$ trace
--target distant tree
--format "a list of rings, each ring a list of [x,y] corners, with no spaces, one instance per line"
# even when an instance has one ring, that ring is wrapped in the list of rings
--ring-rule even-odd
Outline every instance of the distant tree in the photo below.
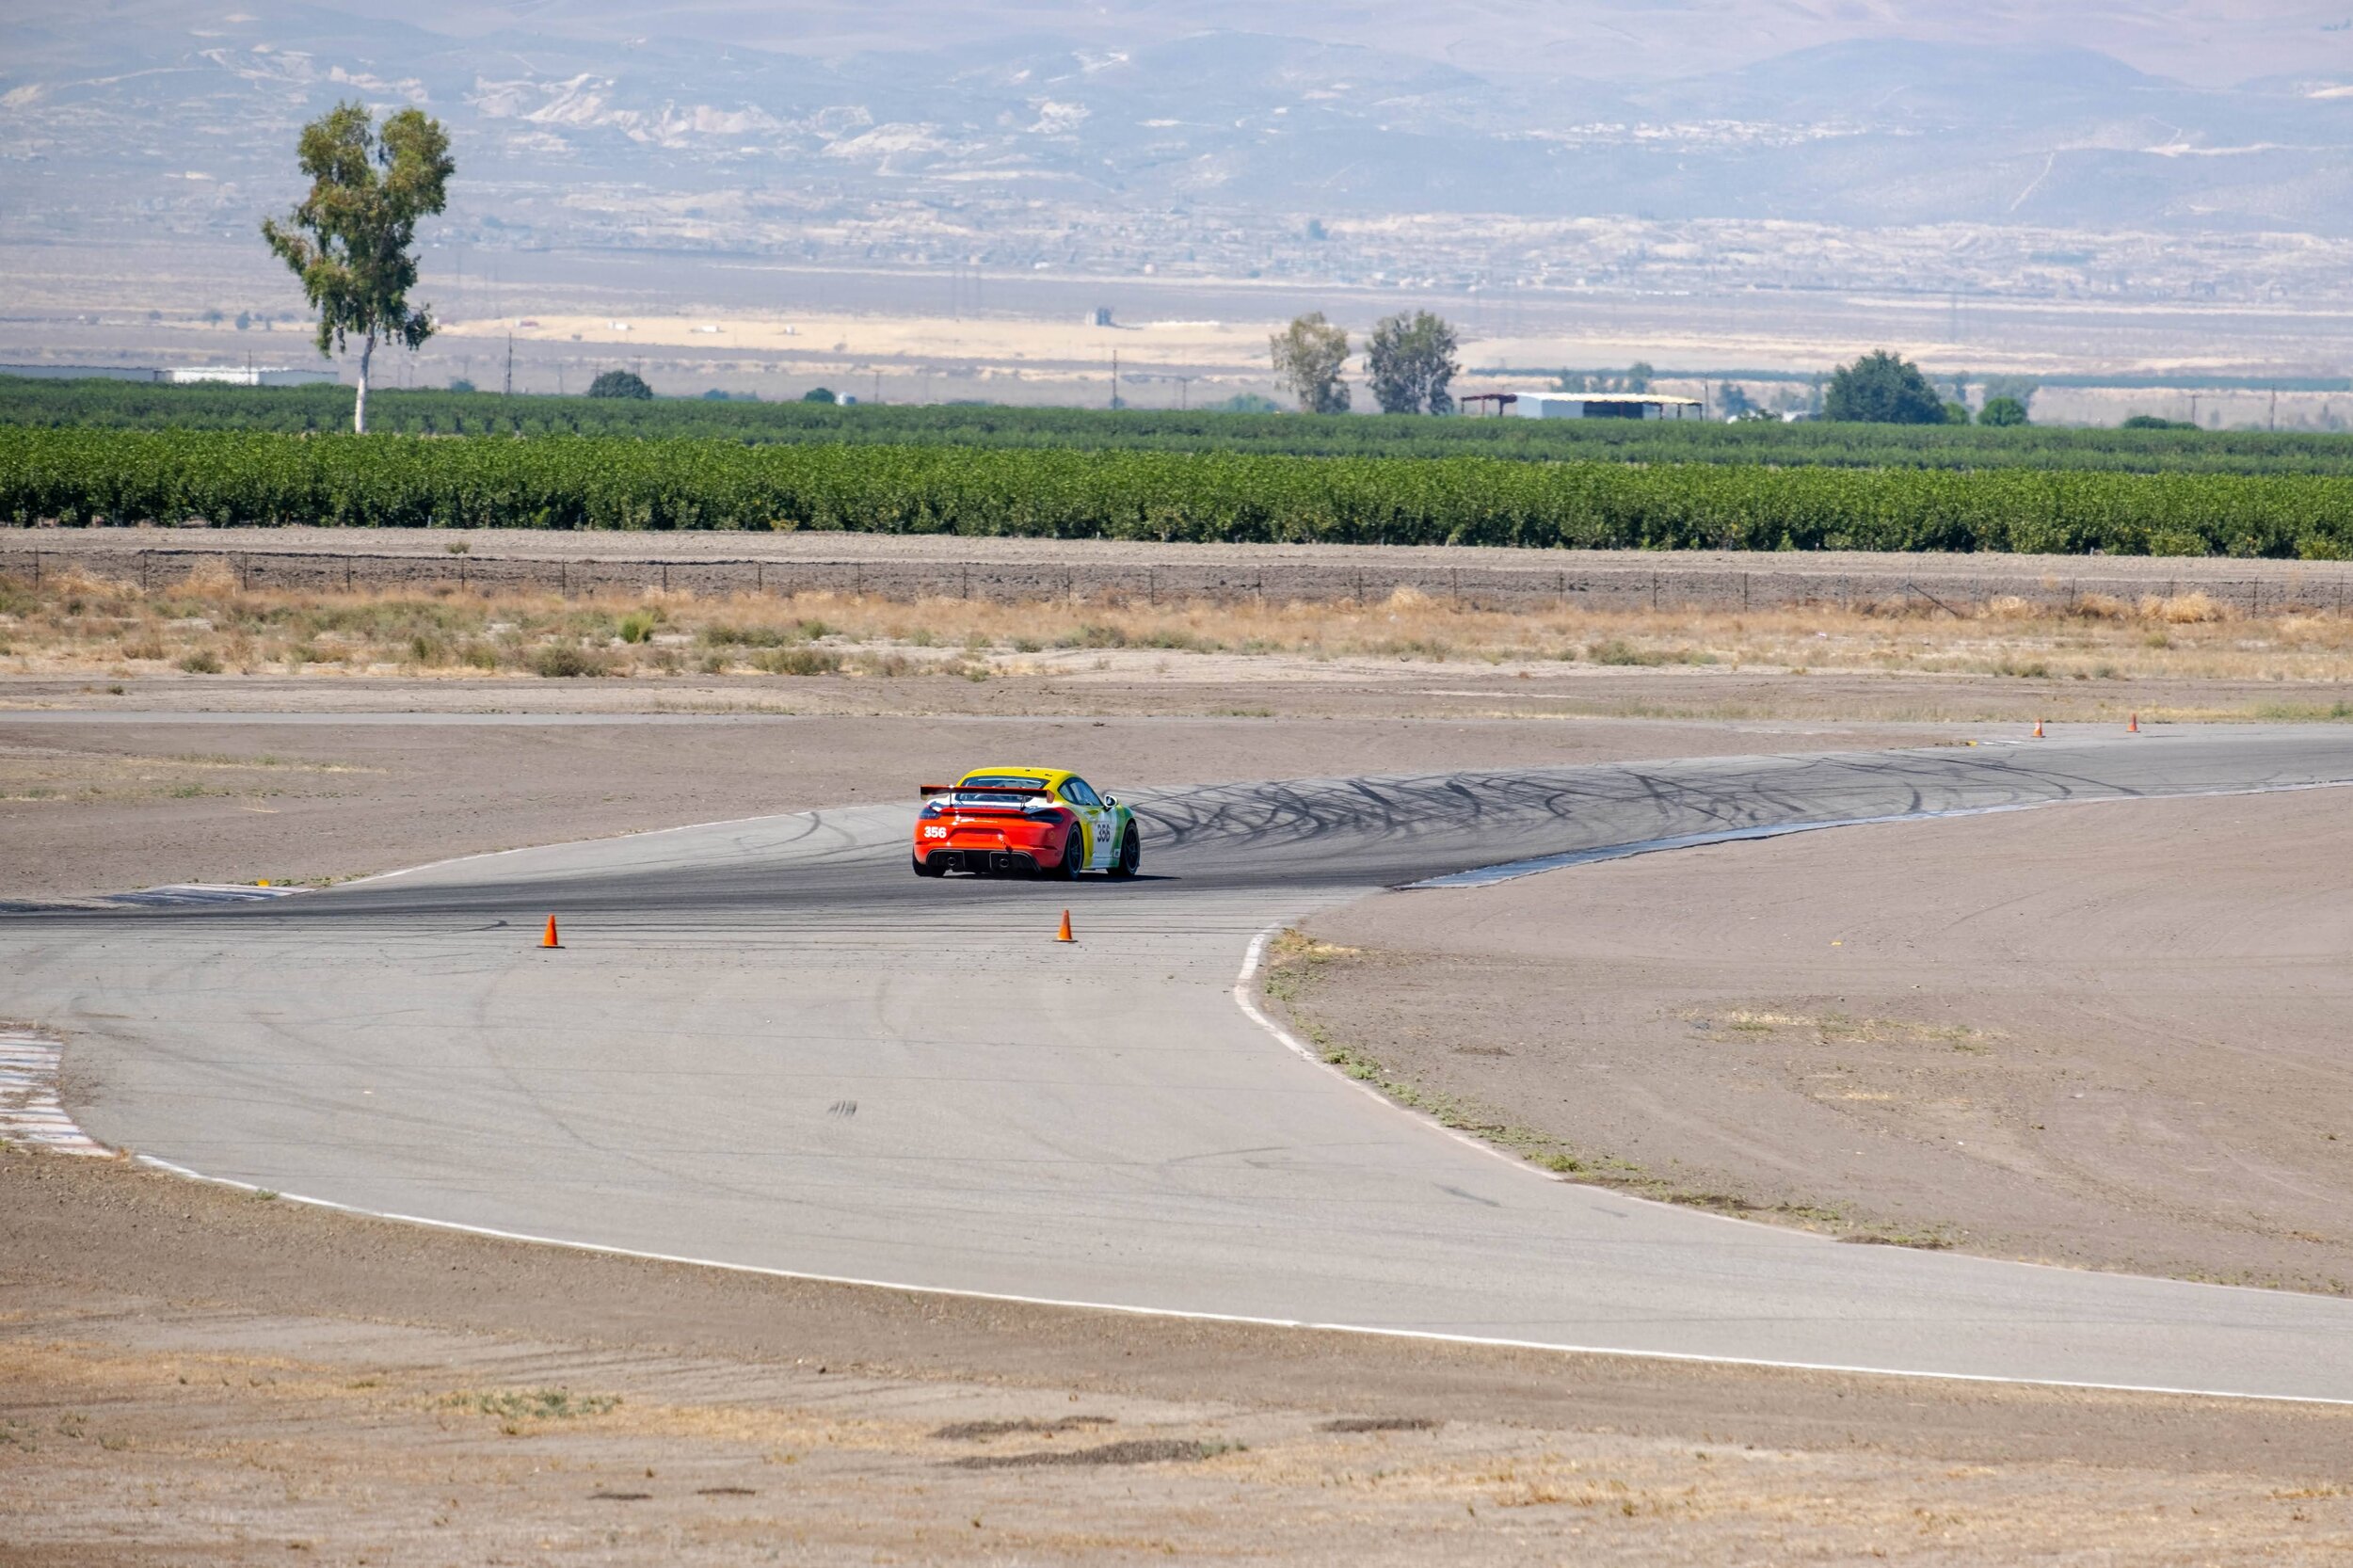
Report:
[[[2013,396],[1996,396],[1988,398],[1977,415],[1977,423],[1985,426],[2005,428],[2025,426],[2030,423],[2026,405]]]
[[[801,401],[808,403],[833,405],[839,401],[836,393],[828,388],[821,386],[811,389],[802,396]]]
[[[1755,406],[1741,385],[1726,380],[1720,384],[1717,393],[1717,411],[1728,421],[1741,419],[1754,409]]]
[[[1637,360],[1629,369],[1621,385],[1621,390],[1633,393],[1644,393],[1650,392],[1657,373],[1649,362]]]
[[[1833,373],[1822,407],[1823,417],[1831,421],[1910,424],[1933,424],[1946,422],[1944,401],[1916,365],[1884,349],[1867,355]]]
[[[1367,350],[1367,373],[1375,398],[1385,414],[1416,413],[1449,414],[1454,408],[1449,387],[1459,367],[1455,358],[1458,342],[1454,329],[1442,319],[1425,311],[1408,314],[1401,312],[1378,322]]]
[[[2194,422],[2170,420],[2162,417],[2143,414],[2136,414],[2125,418],[2121,427],[2127,429],[2149,430],[2195,430],[2201,428]]]
[[[1972,423],[1972,416],[1965,403],[1960,401],[1948,400],[1943,403],[1943,423],[1949,424],[1967,425]]]
[[[1305,232],[1307,239],[1314,242],[1321,242],[1328,239],[1328,233],[1325,227],[1320,219],[1310,218],[1306,224]]]
[[[614,369],[601,373],[594,378],[586,393],[589,397],[650,400],[654,395],[650,387],[641,376],[629,370]]]
[[[454,170],[447,133],[439,121],[411,107],[391,114],[379,131],[364,104],[347,101],[305,127],[298,144],[298,166],[312,181],[309,194],[283,220],[264,219],[262,231],[271,248],[300,279],[307,297],[320,314],[316,342],[322,354],[342,349],[350,335],[361,341],[353,429],[364,432],[372,354],[379,341],[419,347],[436,329],[428,307],[410,307],[407,295],[418,280],[413,233],[419,218],[443,211],[447,183]]]
[[[2033,399],[2041,389],[2039,381],[2029,376],[2009,375],[1994,375],[1984,376],[1981,383],[1984,399],[1988,403],[2000,398],[2008,398],[2018,402],[2030,415]]]
[[[1271,357],[1276,376],[1294,395],[1303,412],[1329,414],[1346,413],[1351,406],[1351,393],[1340,374],[1351,352],[1346,330],[1328,322],[1321,312],[1297,316],[1284,332],[1270,337]]]
[[[1245,392],[1238,393],[1217,402],[1201,406],[1203,411],[1268,414],[1281,412],[1281,406],[1273,400],[1257,393]]]
[[[241,311],[236,316],[233,323],[235,329],[241,331],[248,330],[252,323],[252,318],[249,312]]]
[[[460,393],[474,393],[477,390],[476,385],[470,379],[461,376],[454,378],[448,383],[448,391]]]
[[[1585,375],[1563,372],[1555,376],[1553,390],[1569,393],[1585,393],[1590,390],[1589,379]]]

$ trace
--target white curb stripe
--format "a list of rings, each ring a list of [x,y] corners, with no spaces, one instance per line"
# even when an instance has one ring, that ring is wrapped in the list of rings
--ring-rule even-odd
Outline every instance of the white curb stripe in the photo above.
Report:
[[[290,888],[229,885],[188,884],[161,886],[129,893],[105,895],[104,903],[146,906],[198,906],[264,901],[290,896],[301,889]]]
[[[62,1048],[56,1041],[24,1031],[0,1031],[0,1141],[19,1142],[64,1153],[104,1157],[110,1152],[83,1132],[62,1107],[56,1085]]]

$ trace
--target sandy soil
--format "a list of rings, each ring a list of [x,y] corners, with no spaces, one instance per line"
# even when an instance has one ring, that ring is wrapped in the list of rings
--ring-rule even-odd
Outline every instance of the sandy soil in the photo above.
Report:
[[[1939,823],[1864,827],[1612,862],[1478,889],[1385,894],[1312,920],[1313,937],[1360,952],[1310,954],[1277,984],[1321,1036],[1465,1120],[1508,1125],[1533,1153],[1576,1160],[1592,1177],[1867,1239],[1906,1240],[2084,1266],[2340,1292],[2353,1288],[2353,1082],[2345,1020],[2353,1007],[2353,902],[2342,872],[2353,859],[2353,794],[2329,790],[2242,798],[2106,804]]]
[[[790,354],[809,362],[812,372],[835,371],[839,392],[865,395],[859,367],[879,359],[968,363],[1005,374],[1026,369],[1099,368],[1107,382],[1112,354],[1119,351],[1128,375],[1142,379],[1165,369],[1210,379],[1206,370],[1256,384],[1266,380],[1267,338],[1282,323],[1273,320],[1153,319],[1104,328],[1078,320],[1040,321],[1003,316],[879,315],[857,313],[681,315],[539,314],[519,331],[511,319],[456,320],[443,326],[445,355],[462,339],[488,354],[514,330],[519,344],[578,342],[627,347],[691,349],[722,355],[746,351]],[[951,377],[940,377],[941,396],[950,396]],[[1204,392],[1206,401],[1225,394]]]
[[[1068,659],[1036,654],[1033,673],[973,682],[948,676],[707,677],[693,674],[625,680],[307,675],[0,675],[0,711],[12,725],[45,713],[564,714],[728,718],[1112,719],[1410,722],[1435,720],[1524,722],[1548,726],[1572,735],[1622,720],[1734,727],[1778,747],[1775,736],[1828,736],[1856,726],[1936,739],[1986,731],[2016,736],[2040,720],[2117,730],[2136,712],[2144,724],[2182,721],[2335,722],[2353,716],[2344,682],[2284,683],[2258,679],[2035,680],[1961,675],[1686,667],[1385,665],[1270,655],[1161,654],[1131,649]]]
[[[1416,1564],[1543,1560],[2250,1563],[2334,1560],[2353,1545],[2353,1415],[2339,1409],[1798,1373],[1486,1350],[1026,1307],[723,1274],[360,1221],[100,1161],[0,1151],[0,1563],[1208,1561]]]
[[[383,712],[312,722],[43,722],[26,715],[0,723],[0,899],[75,898],[173,882],[331,880],[468,853],[877,799],[913,798],[915,785],[1001,757],[1064,758],[1110,787],[1493,765],[1553,765],[1647,757],[1877,745],[1930,738],[1941,731],[1847,725],[1733,726],[1341,716],[1289,724],[1251,718],[961,719],[919,725],[893,718],[600,714],[585,723],[442,722]],[[382,704],[398,689],[349,682]]]

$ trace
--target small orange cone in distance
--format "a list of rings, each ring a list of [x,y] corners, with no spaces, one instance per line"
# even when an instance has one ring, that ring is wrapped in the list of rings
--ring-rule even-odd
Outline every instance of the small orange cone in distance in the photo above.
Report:
[[[2038,718],[2032,733],[2032,738],[2039,739],[2044,738],[2044,730],[2043,722]]]
[[[557,923],[555,916],[551,915],[548,920],[542,942],[538,945],[543,949],[556,949],[562,946],[558,938]]]
[[[1055,940],[1066,943],[1076,941],[1072,932],[1069,912],[1066,908],[1063,911],[1059,929]]]
[[[2137,715],[2136,712],[2130,717],[2127,732],[2136,734],[2140,732],[2137,721]]]

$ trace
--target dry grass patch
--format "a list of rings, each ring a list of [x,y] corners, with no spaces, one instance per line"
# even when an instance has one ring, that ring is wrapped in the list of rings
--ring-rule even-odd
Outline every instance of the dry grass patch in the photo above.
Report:
[[[2304,682],[2353,680],[2353,616],[2313,612],[2249,618],[2201,592],[2137,600],[2088,595],[2065,611],[2002,597],[1961,614],[1913,604],[1788,607],[1751,613],[1695,611],[1483,610],[1403,589],[1379,601],[1147,603],[1140,600],[997,601],[825,594],[699,598],[685,591],[583,595],[433,588],[347,593],[242,588],[228,569],[211,562],[152,592],[77,570],[0,582],[0,667],[29,674],[438,675],[564,679],[675,675],[887,678],[1091,670],[1112,657],[1206,655],[1370,664],[1894,671],[2041,681],[2218,679]]]
[[[1690,1011],[1679,1016],[1704,1030],[1719,1029],[1744,1036],[1803,1032],[1822,1044],[1941,1044],[1960,1049],[1975,1049],[2005,1037],[1996,1032],[1888,1017],[1857,1017],[1835,1012],[1801,1014],[1759,1010]]]

